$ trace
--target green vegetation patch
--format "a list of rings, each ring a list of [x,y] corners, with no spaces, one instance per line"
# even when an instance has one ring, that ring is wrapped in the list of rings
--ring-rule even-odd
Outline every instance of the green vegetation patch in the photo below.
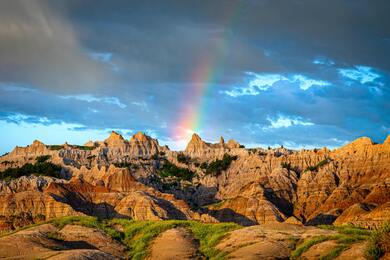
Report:
[[[312,237],[314,238],[305,241],[296,247],[296,249],[292,252],[291,257],[293,259],[298,259],[303,253],[307,251],[313,246],[317,244],[321,243],[325,241],[330,240],[331,237],[329,236],[318,236],[316,237]]]
[[[288,171],[292,170],[292,167],[290,162],[286,163],[288,162],[282,162],[281,165],[281,167],[287,169]]]
[[[44,156],[40,156],[36,157],[36,161],[37,163],[41,163],[45,162],[51,158],[51,155],[42,155]]]
[[[375,260],[380,259],[381,256],[386,253],[390,251],[390,222],[386,222],[381,228],[372,232],[370,237],[369,238],[369,244],[367,248],[366,247],[365,256],[366,258],[371,260],[371,259]]]
[[[318,171],[320,168],[329,163],[333,160],[329,158],[327,158],[317,163],[316,165],[312,166],[308,166],[305,170],[305,172],[310,171],[315,172],[313,171]]]
[[[339,234],[324,236],[318,236],[311,239],[307,240],[302,243],[298,245],[291,255],[292,259],[298,259],[303,253],[307,251],[313,246],[317,244],[321,243],[325,241],[332,240],[338,244],[332,250],[325,255],[320,258],[326,260],[335,258],[340,255],[343,251],[347,249],[353,244],[368,240],[370,236],[371,232],[368,230],[357,227],[351,226],[344,226],[322,225],[317,226],[323,229],[337,231]]]
[[[48,232],[47,235],[48,238],[51,239],[58,241],[63,241],[63,236],[62,238],[61,234],[56,231],[51,231],[53,232]]]
[[[347,249],[348,249],[348,246],[346,245],[338,245],[325,255],[320,257],[320,260],[330,260],[334,259],[340,255],[341,253]]]
[[[0,172],[0,179],[6,181],[7,181],[18,178],[24,176],[32,175],[39,176],[48,176],[57,178],[61,178],[60,174],[62,168],[59,166],[49,162],[43,161],[45,162],[37,162],[34,164],[28,163],[22,166],[23,167],[11,168],[4,170],[6,171]]]
[[[232,162],[238,158],[237,156],[232,156],[228,154],[224,154],[223,159],[221,160],[218,159],[214,161],[207,165],[206,169],[205,167],[206,173],[206,174],[219,175],[222,171],[227,170]],[[201,167],[202,169],[203,167],[202,166],[206,166],[202,164]]]
[[[181,152],[177,154],[177,158],[178,162],[186,164],[189,164],[191,162],[191,158],[183,153],[182,154]]]
[[[76,149],[89,151],[91,150],[93,150],[97,147],[91,146],[86,146],[76,145],[71,146]]]
[[[47,147],[51,150],[59,150],[63,149],[64,146],[62,145],[50,145]]]
[[[163,178],[172,177],[174,177],[180,180],[185,180],[189,181],[193,178],[194,174],[193,172],[188,169],[179,167],[173,164],[168,161],[166,161],[163,165],[158,171],[158,175]]]
[[[199,240],[200,245],[199,252],[207,259],[223,259],[225,253],[215,248],[221,239],[230,231],[241,228],[239,225],[232,223],[207,224],[194,221],[177,220],[155,221],[138,221],[123,219],[100,220],[94,217],[78,216],[76,217],[66,217],[52,220],[51,223],[60,228],[70,224],[75,224],[98,229],[124,244],[128,250],[128,257],[131,259],[143,259],[148,255],[150,243],[160,234],[165,231],[172,228],[183,227],[193,234],[196,239]],[[118,226],[121,226],[121,231],[116,230]]]

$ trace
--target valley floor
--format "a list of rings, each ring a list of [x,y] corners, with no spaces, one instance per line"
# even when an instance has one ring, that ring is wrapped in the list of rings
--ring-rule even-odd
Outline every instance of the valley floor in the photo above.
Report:
[[[388,259],[389,255],[387,242],[390,235],[390,230],[388,226],[378,231],[372,231],[351,227],[340,227],[328,226],[312,227],[283,223],[277,223],[244,227],[230,223],[206,224],[194,221],[169,220],[165,221],[135,221],[124,219],[99,220],[93,217],[65,217],[25,227],[10,233],[4,233],[0,238],[0,258],[5,259],[157,259],[161,260],[170,259],[352,259],[356,260],[361,259]]]

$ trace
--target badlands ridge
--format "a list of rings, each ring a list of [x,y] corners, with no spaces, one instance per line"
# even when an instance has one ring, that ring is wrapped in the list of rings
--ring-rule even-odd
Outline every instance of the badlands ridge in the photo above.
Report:
[[[93,216],[103,219],[121,218],[136,220],[192,220],[203,223],[233,222],[243,226],[252,226],[260,224],[265,231],[270,226],[286,225],[313,226],[322,224],[347,225],[373,229],[390,220],[390,136],[381,144],[375,144],[365,136],[335,150],[321,149],[293,151],[284,148],[268,149],[248,149],[233,140],[225,142],[223,138],[216,144],[206,143],[195,133],[183,152],[172,151],[166,146],[159,145],[158,141],[140,132],[127,140],[113,131],[105,141],[89,141],[84,146],[68,145],[47,145],[37,140],[27,147],[17,147],[9,153],[0,157],[0,171],[7,178],[0,182],[0,229],[4,231],[39,222],[69,216]],[[38,165],[46,165],[58,175],[42,176],[39,172],[13,179],[12,173],[21,169],[37,169]],[[186,237],[182,229],[170,231],[172,235]],[[55,228],[47,225],[46,230]]]

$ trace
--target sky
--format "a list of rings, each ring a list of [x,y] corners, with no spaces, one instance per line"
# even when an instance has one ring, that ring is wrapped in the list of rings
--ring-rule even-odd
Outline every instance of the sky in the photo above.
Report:
[[[37,139],[49,144],[73,143],[82,144],[89,140],[104,140],[113,129],[128,138],[140,130],[176,150],[183,149],[194,131],[207,141],[218,141],[221,135],[226,140],[232,138],[249,147],[284,145],[289,148],[338,147],[361,136],[368,136],[376,142],[382,142],[390,132],[390,4],[388,0],[290,0],[239,0],[185,1],[73,0],[0,0],[0,153],[10,152],[15,145],[24,146]]]

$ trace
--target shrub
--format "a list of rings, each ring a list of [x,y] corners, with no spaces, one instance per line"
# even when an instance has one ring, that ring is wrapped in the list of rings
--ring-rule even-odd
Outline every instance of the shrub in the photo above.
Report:
[[[333,160],[329,158],[327,158],[317,163],[317,164],[313,166],[309,166],[305,169],[305,173],[307,171],[318,171],[318,169],[319,169],[323,166],[331,162]]]
[[[60,174],[62,168],[59,166],[49,162],[37,162],[34,164],[28,163],[19,168],[20,167],[14,168],[10,168],[0,173],[0,179],[7,181],[13,179],[28,175],[43,176],[48,176],[57,178],[61,178]]]
[[[51,150],[61,150],[63,147],[63,145],[50,145],[47,147]]]
[[[36,157],[36,162],[38,163],[42,163],[46,161],[51,158],[51,155],[42,155],[44,156],[40,156]]]
[[[284,162],[282,164],[281,162],[281,167],[287,169],[289,172],[292,168],[290,161],[289,163],[285,162]]]
[[[194,175],[194,173],[188,169],[179,167],[167,161],[166,161],[162,167],[158,172],[158,175],[164,178],[169,177],[173,177],[177,178],[181,180],[185,180],[190,181]]]
[[[228,169],[232,161],[236,160],[237,158],[237,156],[231,156],[228,154],[224,154],[223,159],[221,160],[216,160],[212,162],[207,166],[206,170],[206,174],[209,174],[218,175],[223,171]]]
[[[120,162],[118,163],[113,163],[114,166],[120,168],[126,168],[130,169],[133,168],[133,164],[125,162]]]
[[[177,156],[177,158],[178,162],[186,164],[190,163],[191,159],[190,157],[182,153],[178,153]]]
[[[207,162],[202,162],[204,163],[201,163],[199,167],[202,169],[207,169],[208,165]]]
[[[94,149],[97,147],[91,146],[86,146],[74,145],[73,147],[77,149],[89,151]]]

